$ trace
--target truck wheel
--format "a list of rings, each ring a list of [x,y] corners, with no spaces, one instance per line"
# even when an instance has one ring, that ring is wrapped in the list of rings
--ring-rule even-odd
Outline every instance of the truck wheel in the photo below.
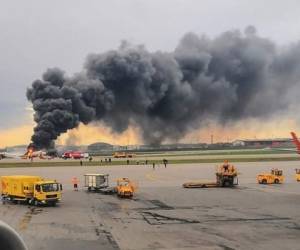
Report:
[[[279,179],[275,179],[274,182],[275,184],[279,184]]]
[[[264,179],[260,182],[263,184],[267,184],[267,180],[265,179]]]

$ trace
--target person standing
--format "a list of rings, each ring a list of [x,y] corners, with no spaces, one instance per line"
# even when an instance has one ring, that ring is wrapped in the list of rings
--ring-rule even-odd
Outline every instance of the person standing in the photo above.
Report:
[[[74,191],[78,191],[78,185],[79,181],[78,181],[77,177],[73,177],[72,179],[72,183],[73,185]]]
[[[153,161],[153,170],[155,170],[155,163]]]
[[[166,169],[168,162],[168,160],[167,159],[163,159],[163,163]]]

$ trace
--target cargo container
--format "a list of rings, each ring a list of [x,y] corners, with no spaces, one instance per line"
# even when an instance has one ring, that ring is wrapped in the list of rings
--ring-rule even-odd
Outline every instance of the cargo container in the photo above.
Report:
[[[85,187],[87,187],[88,191],[97,191],[101,189],[106,188],[109,186],[108,177],[110,175],[106,174],[85,174],[84,177],[85,183]]]

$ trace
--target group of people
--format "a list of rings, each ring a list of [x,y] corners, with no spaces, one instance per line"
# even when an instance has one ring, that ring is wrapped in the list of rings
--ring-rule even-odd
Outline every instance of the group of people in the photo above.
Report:
[[[168,160],[167,159],[163,159],[162,162],[163,163],[165,168],[167,168]],[[154,169],[155,171],[155,166],[156,166],[154,161],[152,164],[153,171]]]
[[[112,161],[112,159],[110,158],[105,158],[104,161],[106,163],[111,163]],[[89,162],[92,162],[93,161],[93,157],[90,156],[88,159]],[[83,166],[83,162],[81,159],[79,163],[80,163],[80,166]],[[101,158],[100,162],[102,163],[103,161]]]
[[[163,163],[165,168],[167,168],[168,161],[167,159],[163,159],[162,162]],[[110,158],[105,158],[104,161],[106,163],[111,163],[112,161],[112,159]],[[128,158],[126,162],[127,164],[128,165],[130,164],[130,160]],[[149,161],[147,160],[145,160],[144,164],[147,165],[148,165]],[[152,163],[153,168],[154,170],[156,165],[155,162]],[[84,161],[80,160],[80,166],[83,166],[83,162]],[[93,160],[93,159],[91,156],[89,159],[89,162],[92,162]],[[139,165],[140,163],[138,160],[134,163],[136,163],[136,165]],[[101,158],[100,162],[103,163],[103,161]]]
[[[168,161],[167,159],[163,159],[162,162],[164,165],[166,169],[167,167]],[[149,163],[152,165],[153,169],[155,169],[156,163],[154,162],[151,163],[153,164]],[[146,162],[142,162],[142,164],[147,165],[148,165],[149,161],[147,160],[144,161]],[[130,160],[128,158],[126,162],[128,166],[130,164]],[[136,165],[140,165],[140,161],[137,160],[135,163]]]

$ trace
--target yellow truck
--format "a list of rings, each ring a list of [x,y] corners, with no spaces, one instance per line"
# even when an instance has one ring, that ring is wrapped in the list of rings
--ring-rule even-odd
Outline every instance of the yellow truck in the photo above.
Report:
[[[124,198],[128,197],[129,198],[133,197],[133,195],[136,189],[136,187],[133,183],[132,181],[131,181],[127,178],[119,178],[121,179],[117,179],[117,184],[116,189],[115,187],[118,196]]]
[[[296,172],[295,177],[297,182],[300,182],[300,169],[295,169]]]
[[[279,169],[271,169],[271,172],[269,173],[262,173],[258,175],[257,176],[257,182],[260,184],[282,184],[284,181],[283,171]]]
[[[45,180],[38,176],[27,176],[18,175],[14,176],[2,176],[0,180],[1,180],[1,190],[2,200],[5,204],[5,201],[10,201],[19,203],[24,202],[35,206],[42,205],[50,205],[55,206],[61,199],[62,185],[58,183],[54,180]]]

